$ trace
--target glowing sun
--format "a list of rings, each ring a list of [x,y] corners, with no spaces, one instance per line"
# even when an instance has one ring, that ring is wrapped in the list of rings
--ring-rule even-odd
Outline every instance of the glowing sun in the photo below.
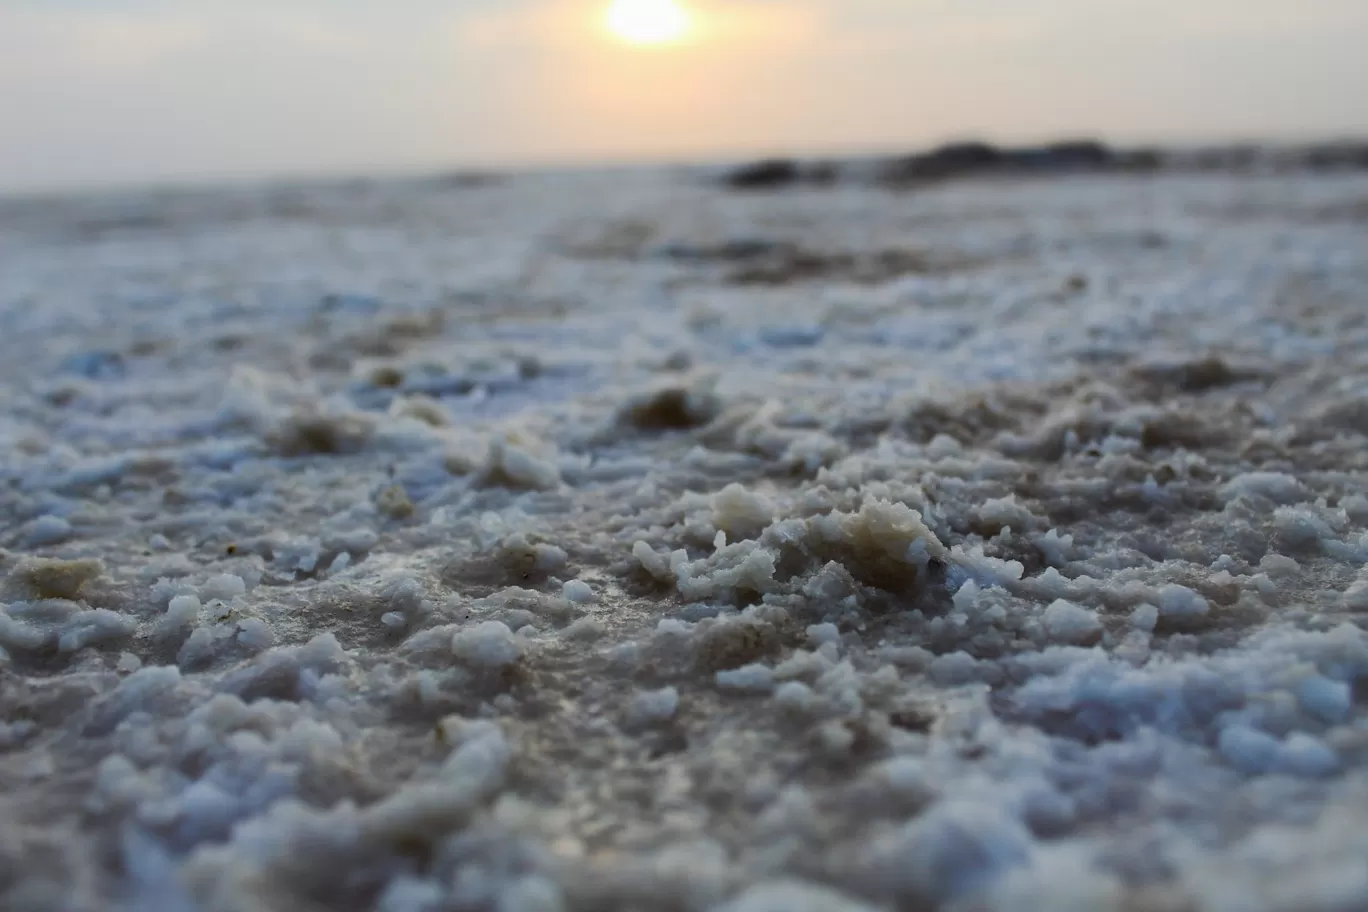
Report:
[[[605,20],[608,30],[618,39],[631,45],[650,46],[676,43],[687,37],[692,27],[692,18],[688,10],[677,0],[615,0],[606,13]]]

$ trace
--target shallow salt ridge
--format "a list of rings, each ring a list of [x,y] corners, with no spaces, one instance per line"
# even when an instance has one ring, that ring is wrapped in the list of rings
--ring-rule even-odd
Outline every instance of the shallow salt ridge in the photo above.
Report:
[[[1364,178],[1109,178],[954,186],[906,195],[849,187],[749,195],[647,173],[516,177],[487,185],[386,183],[0,203],[0,441],[5,445],[0,607],[0,906],[6,909],[628,910],[1068,909],[1333,910],[1368,904],[1359,820],[1368,809],[1368,644],[1361,621],[1368,602],[1368,333],[1359,314],[1368,268],[1348,201],[1368,199]]]

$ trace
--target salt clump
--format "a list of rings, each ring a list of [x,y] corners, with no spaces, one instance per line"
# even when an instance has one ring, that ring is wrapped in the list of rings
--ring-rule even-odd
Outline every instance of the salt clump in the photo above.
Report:
[[[1056,600],[1048,606],[1042,615],[1042,621],[1051,638],[1061,642],[1074,643],[1085,643],[1096,639],[1101,634],[1102,626],[1095,613],[1072,603],[1062,600]]]
[[[629,725],[639,727],[657,724],[667,721],[674,717],[679,705],[679,696],[677,690],[671,686],[659,690],[638,692],[633,698],[628,708],[626,717]]]
[[[592,603],[596,598],[593,591],[588,584],[580,580],[570,580],[563,584],[562,591],[563,595],[568,601],[579,604],[585,604]]]
[[[522,654],[522,646],[507,625],[497,621],[485,621],[473,627],[456,632],[452,640],[452,649],[457,658],[470,665],[485,668],[500,668],[515,663]]]
[[[1187,619],[1203,617],[1209,613],[1210,607],[1206,599],[1199,594],[1184,586],[1171,584],[1159,589],[1159,617]]]

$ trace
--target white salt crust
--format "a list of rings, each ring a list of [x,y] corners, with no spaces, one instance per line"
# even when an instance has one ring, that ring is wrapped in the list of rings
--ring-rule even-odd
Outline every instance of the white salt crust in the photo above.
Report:
[[[1368,723],[1361,709],[1368,673],[1368,355],[1360,177],[1156,176],[946,184],[905,194],[850,184],[773,194],[729,194],[694,173],[649,171],[343,183],[0,202],[0,828],[0,909],[85,912],[108,909],[579,912],[656,908],[766,912],[897,910],[1330,910],[1368,907]]]

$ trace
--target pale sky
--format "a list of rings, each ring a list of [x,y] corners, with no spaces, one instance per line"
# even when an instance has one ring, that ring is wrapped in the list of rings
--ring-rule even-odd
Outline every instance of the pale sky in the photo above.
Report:
[[[695,26],[687,38],[665,47],[634,47],[614,38],[603,25],[609,0],[0,0],[0,190],[268,176],[387,173],[478,166],[707,159],[769,153],[910,149],[949,139],[981,137],[1004,142],[1092,134],[1119,142],[1368,136],[1368,0],[680,0]]]

